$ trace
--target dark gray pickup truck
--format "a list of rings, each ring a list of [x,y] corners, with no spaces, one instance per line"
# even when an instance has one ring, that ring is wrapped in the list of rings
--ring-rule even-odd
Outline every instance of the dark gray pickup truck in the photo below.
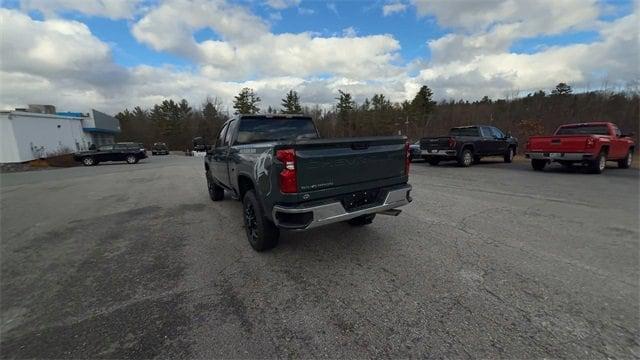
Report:
[[[312,118],[300,115],[240,115],[226,122],[218,135],[216,143],[207,153],[204,163],[209,195],[214,202],[224,199],[224,190],[229,191],[234,199],[242,200],[246,233],[251,246],[258,251],[270,249],[277,245],[280,229],[303,230],[344,220],[355,226],[370,224],[377,213],[396,215],[401,211],[395,208],[409,204],[411,187],[408,183],[409,159],[409,148],[405,138],[400,136],[333,139],[320,139]]]
[[[448,136],[422,138],[420,141],[420,146],[423,158],[431,165],[437,166],[441,161],[449,161],[453,160],[457,161],[460,166],[467,167],[474,163],[478,163],[482,157],[491,156],[502,156],[505,163],[511,163],[516,153],[518,144],[517,139],[495,127],[482,125],[455,127],[450,129]]]

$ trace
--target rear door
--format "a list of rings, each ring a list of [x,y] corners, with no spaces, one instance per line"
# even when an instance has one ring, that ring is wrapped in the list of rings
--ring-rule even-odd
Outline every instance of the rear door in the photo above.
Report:
[[[491,149],[492,153],[496,155],[500,155],[506,153],[507,147],[507,140],[503,132],[497,128],[493,127],[490,127],[492,134],[493,139]]]
[[[231,151],[238,151],[231,146],[235,140],[233,137],[235,136],[237,127],[240,120],[234,120],[230,122],[230,123],[226,133],[224,142],[227,146],[226,154],[223,155],[224,159],[226,176],[224,181],[227,186],[231,187],[232,182],[231,179],[236,177],[237,170],[237,166],[236,162],[231,162]]]
[[[492,155],[496,146],[491,128],[483,125],[480,129],[480,138],[476,145],[476,152],[480,155]]]
[[[108,145],[102,145],[98,147],[98,151],[96,155],[97,160],[100,161],[114,161],[113,150],[114,152],[114,147],[113,143]]]
[[[209,156],[210,163],[209,161],[210,168],[212,175],[218,182],[226,185],[228,179],[226,159],[228,150],[228,143],[225,142],[227,130],[230,124],[228,123],[224,125],[219,134],[214,148]]]
[[[114,144],[114,149],[112,153],[112,160],[115,161],[122,161],[126,159],[126,157],[130,150],[129,149],[129,145],[127,144]]]

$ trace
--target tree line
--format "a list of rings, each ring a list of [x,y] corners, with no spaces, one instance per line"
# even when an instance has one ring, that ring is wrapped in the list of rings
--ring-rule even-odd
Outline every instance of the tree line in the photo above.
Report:
[[[611,121],[616,123],[626,132],[638,132],[640,117],[640,94],[636,91],[591,91],[580,93],[573,93],[571,86],[565,83],[560,83],[548,93],[542,90],[516,98],[492,100],[487,95],[478,101],[452,100],[434,101],[432,89],[423,85],[412,99],[393,103],[383,94],[376,94],[357,104],[350,93],[340,90],[336,93],[335,103],[331,108],[303,105],[299,94],[292,89],[283,96],[280,108],[269,106],[262,111],[260,107],[261,99],[253,89],[243,88],[233,100],[234,114],[254,114],[262,112],[273,114],[304,114],[313,117],[322,137],[343,137],[404,134],[413,142],[425,136],[443,135],[453,126],[480,124],[494,125],[519,138],[522,144],[530,136],[536,134],[549,134],[562,123],[597,121]],[[222,125],[230,116],[219,98],[209,97],[195,108],[184,99],[180,101],[165,100],[149,109],[144,109],[138,106],[132,110],[126,109],[115,116],[120,120],[122,132],[117,137],[117,141],[137,141],[149,146],[156,142],[164,142],[173,150],[191,149],[193,137],[203,137],[207,143],[213,143]]]

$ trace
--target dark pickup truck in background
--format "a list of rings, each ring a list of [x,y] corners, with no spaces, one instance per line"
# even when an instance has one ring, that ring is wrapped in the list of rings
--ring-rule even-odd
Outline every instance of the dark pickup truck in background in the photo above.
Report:
[[[302,230],[345,220],[352,225],[359,226],[371,223],[377,213],[396,215],[401,211],[395,208],[408,204],[411,200],[410,193],[411,187],[408,183],[409,159],[409,147],[405,137],[398,136],[333,139],[320,139],[312,118],[299,115],[240,115],[226,122],[219,133],[216,143],[207,153],[204,164],[209,193],[212,200],[217,201],[224,199],[224,190],[230,191],[233,197],[242,201],[246,233],[251,246],[259,252],[276,246],[280,229]]]
[[[428,137],[420,139],[420,145],[423,158],[431,165],[437,165],[442,161],[457,161],[460,166],[467,167],[474,163],[479,162],[482,157],[489,156],[503,156],[505,162],[510,163],[516,153],[518,144],[517,140],[494,126],[475,125],[451,128],[447,136],[437,137]]]
[[[152,150],[152,155],[169,155],[169,150],[166,144],[164,143],[154,143],[151,150]]]
[[[526,145],[525,156],[530,159],[533,170],[542,171],[549,162],[557,162],[565,166],[571,166],[575,164],[584,164],[593,173],[601,173],[605,170],[607,161],[617,161],[619,168],[629,168],[632,163],[635,144],[632,138],[633,133],[623,134],[615,124],[607,122],[593,122],[589,123],[569,124],[560,126],[552,136],[534,136],[529,138]]]
[[[130,164],[135,164],[141,159],[147,158],[146,150],[142,144],[138,143],[116,143],[116,144],[99,145],[96,150],[93,150],[78,152],[73,155],[75,161],[82,162],[83,165],[88,166],[96,165],[101,162],[112,161],[125,161]]]

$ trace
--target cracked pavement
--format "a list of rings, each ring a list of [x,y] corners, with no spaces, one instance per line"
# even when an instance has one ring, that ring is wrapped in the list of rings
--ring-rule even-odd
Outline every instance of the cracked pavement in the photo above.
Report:
[[[640,263],[638,170],[609,169],[601,176],[554,168],[543,173],[531,171],[527,163],[486,162],[466,169],[448,165],[433,167],[423,163],[412,163],[413,202],[398,217],[378,216],[372,225],[362,228],[336,224],[302,233],[283,232],[279,246],[269,253],[256,254],[245,241],[240,204],[227,195],[224,202],[212,203],[207,195],[201,159],[170,156],[150,158],[136,165],[116,164],[0,175],[1,244],[0,251],[0,350],[2,358],[258,358],[288,357],[321,358],[419,357],[480,358],[634,358],[640,356],[639,278]]]

